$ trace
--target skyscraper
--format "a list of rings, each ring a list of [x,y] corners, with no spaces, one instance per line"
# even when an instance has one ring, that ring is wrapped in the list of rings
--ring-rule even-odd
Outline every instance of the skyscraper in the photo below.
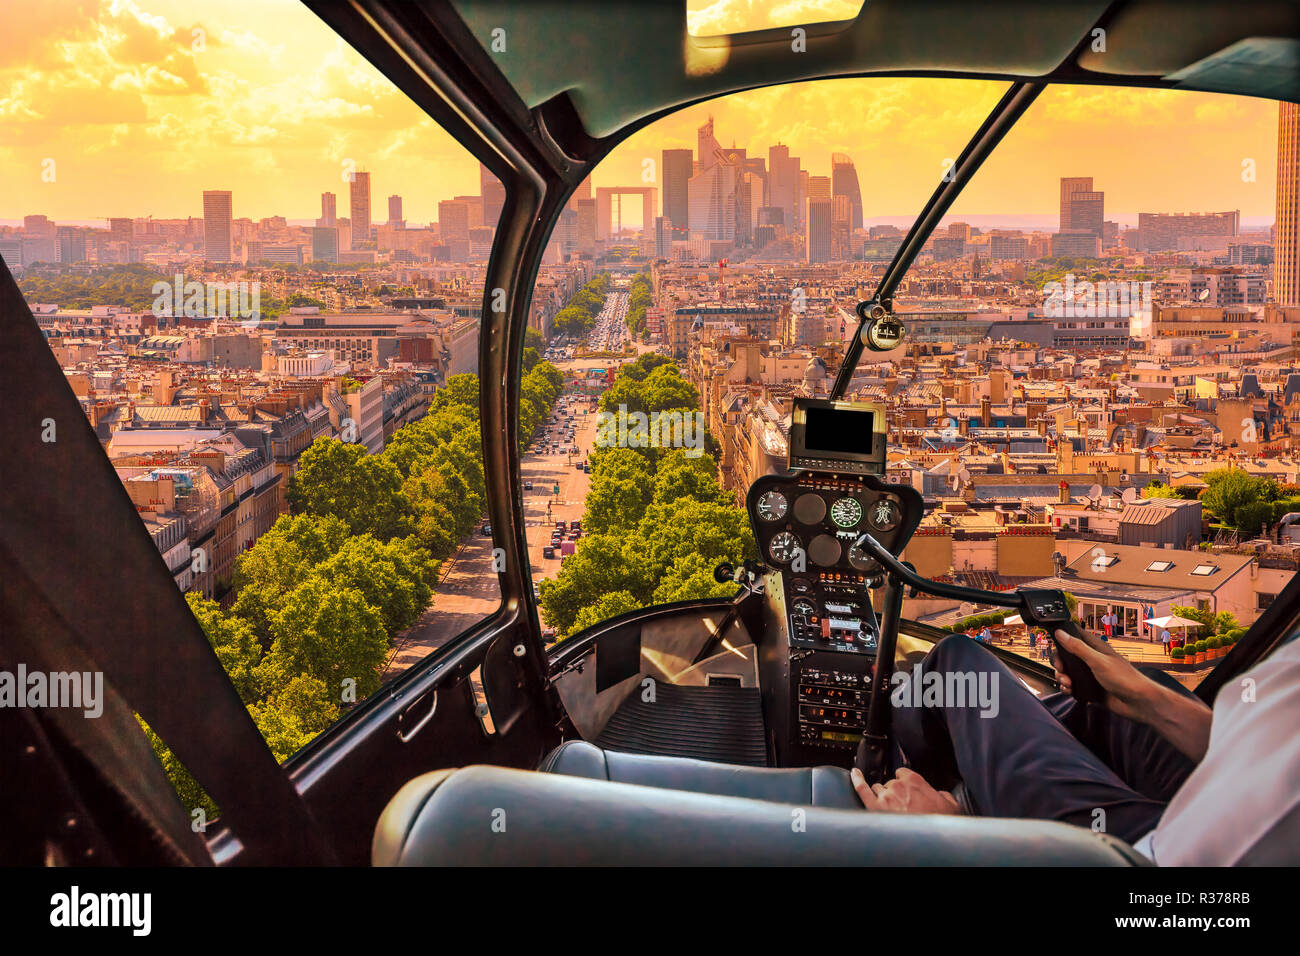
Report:
[[[469,203],[454,199],[439,201],[439,234],[444,243],[455,240],[461,240],[468,241],[471,224]]]
[[[783,210],[784,225],[788,231],[795,231],[799,222],[798,200],[800,176],[800,160],[796,157],[791,157],[789,147],[779,144],[769,148],[767,195],[766,205]]]
[[[806,258],[809,263],[828,262],[832,257],[832,236],[833,206],[832,183],[831,177],[819,176],[808,177],[806,211],[804,215]]]
[[[697,131],[697,171],[688,182],[688,220],[691,233],[710,240],[734,240],[737,236],[737,214],[745,195],[742,186],[742,170],[737,158],[723,150],[715,138],[713,121],[711,116]]]
[[[320,225],[323,227],[333,227],[337,226],[336,198],[335,194],[331,192],[326,192],[321,194],[321,208],[322,212]]]
[[[403,221],[402,208],[402,199],[400,195],[392,195],[388,197],[388,224],[395,225]]]
[[[1059,231],[1064,231],[1072,229],[1072,213],[1070,205],[1074,193],[1092,193],[1093,182],[1092,177],[1062,177],[1060,181]]]
[[[500,181],[487,167],[480,163],[480,194],[482,201],[482,209],[483,225],[494,228],[498,225],[505,201],[505,190],[503,185]]]
[[[357,171],[352,174],[353,178],[350,187],[350,217],[352,225],[352,237],[354,245],[371,238],[370,173]]]
[[[850,206],[850,217],[849,226],[852,231],[863,227],[863,214],[859,182],[852,159],[847,154],[835,153],[832,157],[832,188],[833,196],[843,196],[847,198]]]
[[[667,149],[662,151],[661,164],[661,175],[663,186],[663,217],[669,220],[675,237],[682,239],[686,238],[689,219],[689,202],[688,185],[693,172],[693,159],[691,149]]]
[[[204,224],[204,260],[213,263],[229,263],[233,261],[232,229],[232,193],[228,191],[214,191],[203,192]]]
[[[1274,233],[1275,281],[1275,298],[1282,306],[1300,306],[1300,105],[1281,101],[1279,108],[1276,213]]]

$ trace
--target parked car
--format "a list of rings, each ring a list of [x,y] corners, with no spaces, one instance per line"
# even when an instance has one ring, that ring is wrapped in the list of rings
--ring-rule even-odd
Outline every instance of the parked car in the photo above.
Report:
[[[533,481],[528,480],[524,482],[524,490],[529,491],[533,490]]]
[[[543,557],[546,559],[553,559],[555,556],[555,550],[554,546],[543,546]]]
[[[492,536],[492,531],[491,524],[488,522],[484,522],[479,530],[480,536]]]

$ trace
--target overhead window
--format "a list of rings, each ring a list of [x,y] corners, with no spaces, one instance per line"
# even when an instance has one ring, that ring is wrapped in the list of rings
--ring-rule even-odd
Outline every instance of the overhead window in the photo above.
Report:
[[[1173,562],[1165,561],[1156,561],[1147,566],[1146,570],[1150,572],[1166,572],[1172,569],[1174,566]]]
[[[1219,570],[1218,566],[1202,564],[1195,567],[1190,573],[1194,575],[1205,576],[1211,576]]]

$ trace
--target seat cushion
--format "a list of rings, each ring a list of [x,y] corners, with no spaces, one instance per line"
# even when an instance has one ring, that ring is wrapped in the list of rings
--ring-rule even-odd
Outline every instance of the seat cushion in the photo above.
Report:
[[[1109,866],[1143,865],[1149,862],[1116,838],[1057,822],[875,813],[826,807],[796,807],[779,803],[487,766],[429,773],[410,781],[396,794],[378,821],[372,847],[374,865],[545,865],[660,866],[715,865],[924,866],[944,865]]]
[[[720,763],[688,758],[635,754],[603,749],[583,740],[568,740],[557,747],[543,762],[539,769],[548,772],[637,785],[771,801],[785,804],[829,807],[861,810],[863,805],[854,790],[847,770],[828,766],[805,768],[763,768]]]

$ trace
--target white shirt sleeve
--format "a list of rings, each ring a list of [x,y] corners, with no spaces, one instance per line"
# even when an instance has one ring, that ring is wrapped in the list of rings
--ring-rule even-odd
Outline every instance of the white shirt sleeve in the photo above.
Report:
[[[1292,640],[1263,661],[1223,686],[1215,701],[1207,753],[1168,805],[1155,830],[1137,842],[1139,849],[1163,866],[1277,865],[1300,862],[1300,732],[1300,641]]]

